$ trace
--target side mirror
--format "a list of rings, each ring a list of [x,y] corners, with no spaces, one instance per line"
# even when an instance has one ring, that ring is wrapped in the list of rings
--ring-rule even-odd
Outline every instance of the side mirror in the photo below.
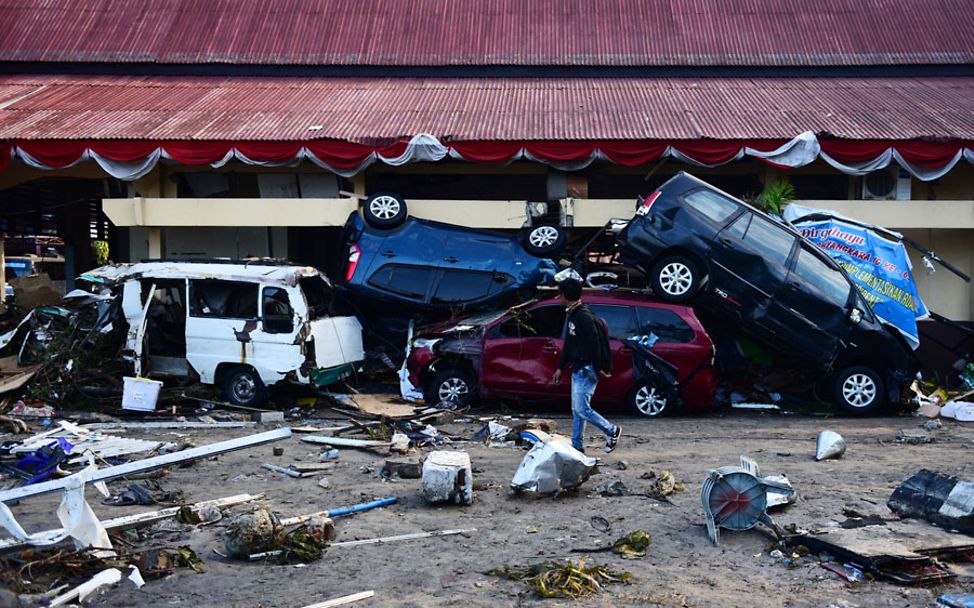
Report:
[[[857,308],[853,308],[850,312],[849,317],[850,321],[854,324],[860,323],[863,317],[863,314],[861,310]]]

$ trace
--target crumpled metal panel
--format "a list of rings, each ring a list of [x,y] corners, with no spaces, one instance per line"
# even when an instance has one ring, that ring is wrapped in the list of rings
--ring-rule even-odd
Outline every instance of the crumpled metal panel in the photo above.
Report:
[[[365,3],[355,0],[152,0],[125,3],[116,0],[3,0],[0,61],[304,65],[406,65],[729,66],[960,64],[974,62],[974,15],[968,0],[929,0],[796,2],[789,0],[532,0],[375,0]]]
[[[974,77],[945,78],[809,79],[582,78],[568,79],[402,78],[239,78],[0,75],[0,105],[0,139],[292,140],[333,139],[356,141],[389,141],[427,132],[443,140],[583,140],[790,139],[805,130],[850,139],[974,138],[974,114],[970,110],[974,92]]]

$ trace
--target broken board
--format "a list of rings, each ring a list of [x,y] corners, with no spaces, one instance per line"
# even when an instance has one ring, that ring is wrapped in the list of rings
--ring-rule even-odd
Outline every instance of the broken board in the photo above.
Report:
[[[954,578],[953,574],[938,567],[931,558],[974,552],[974,538],[963,534],[951,533],[923,522],[904,520],[887,520],[884,525],[864,526],[850,529],[836,528],[825,531],[794,536],[787,539],[790,546],[804,545],[816,553],[827,553],[841,560],[853,562],[883,579],[902,584],[922,584],[943,581]]]
[[[361,411],[375,416],[382,417],[396,418],[403,417],[413,417],[416,413],[416,407],[410,404],[399,401],[394,397],[387,395],[361,394],[356,394],[351,399]]]

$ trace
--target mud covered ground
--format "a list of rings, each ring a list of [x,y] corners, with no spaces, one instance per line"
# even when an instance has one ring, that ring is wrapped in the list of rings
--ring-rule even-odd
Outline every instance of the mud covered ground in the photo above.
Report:
[[[525,451],[515,447],[491,447],[459,441],[450,448],[470,451],[478,489],[470,507],[430,507],[420,498],[420,480],[385,481],[377,476],[386,456],[365,450],[344,449],[326,474],[331,487],[319,488],[317,478],[295,479],[261,470],[260,463],[317,462],[318,447],[300,442],[300,436],[171,470],[161,483],[167,490],[181,489],[189,503],[241,493],[265,493],[267,504],[284,517],[390,496],[399,497],[397,505],[335,520],[339,541],[457,528],[477,528],[474,534],[327,550],[323,559],[302,567],[233,561],[219,556],[221,524],[201,529],[168,521],[157,525],[149,541],[155,546],[188,544],[205,560],[205,574],[182,569],[139,590],[119,586],[93,601],[94,606],[297,607],[364,590],[375,590],[375,597],[354,606],[690,606],[694,607],[775,606],[931,606],[940,592],[973,593],[974,579],[965,575],[950,585],[933,588],[907,588],[881,582],[850,585],[806,558],[790,569],[769,554],[770,535],[761,531],[725,533],[718,548],[709,543],[704,527],[698,489],[709,468],[737,463],[741,454],[755,458],[765,474],[786,473],[800,495],[796,504],[776,516],[776,521],[806,528],[828,526],[845,519],[844,508],[891,517],[885,501],[900,481],[922,467],[974,478],[974,426],[947,420],[930,444],[908,445],[894,442],[898,430],[918,431],[921,420],[909,416],[856,419],[737,411],[700,417],[676,417],[659,420],[619,418],[624,430],[619,450],[607,456],[601,454],[602,439],[591,435],[589,453],[604,456],[600,471],[577,492],[554,499],[512,496],[507,486]],[[522,584],[485,574],[491,568],[580,557],[570,549],[601,545],[640,527],[653,536],[646,558],[626,561],[611,553],[591,554],[588,559],[633,572],[637,584],[609,586],[604,592],[576,601],[539,599]],[[641,496],[599,497],[593,490],[606,481],[619,478],[633,492],[645,491],[651,483],[640,476],[666,469],[687,486],[669,504]],[[12,509],[27,530],[54,527],[57,496],[43,496],[24,501]],[[843,434],[849,446],[842,460],[814,462],[815,436],[826,427]],[[263,430],[259,428],[216,432],[114,432],[170,440],[188,436],[199,445]],[[152,509],[104,506],[94,489],[87,496],[100,519]],[[471,422],[441,426],[441,431],[468,439],[479,427]],[[611,530],[601,533],[590,522],[595,515],[610,521]],[[568,430],[571,419],[554,416],[562,429]],[[272,456],[273,447],[284,447],[284,456]]]

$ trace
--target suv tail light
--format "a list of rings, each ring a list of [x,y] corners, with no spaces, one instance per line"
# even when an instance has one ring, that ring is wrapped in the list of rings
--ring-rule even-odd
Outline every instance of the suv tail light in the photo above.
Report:
[[[646,216],[649,212],[651,207],[655,201],[660,195],[661,191],[657,190],[648,197],[644,199],[640,207],[636,210],[636,214],[642,216]]]
[[[351,280],[356,270],[361,254],[361,250],[357,244],[354,243],[349,246],[348,262],[346,270],[345,281],[347,282]]]

